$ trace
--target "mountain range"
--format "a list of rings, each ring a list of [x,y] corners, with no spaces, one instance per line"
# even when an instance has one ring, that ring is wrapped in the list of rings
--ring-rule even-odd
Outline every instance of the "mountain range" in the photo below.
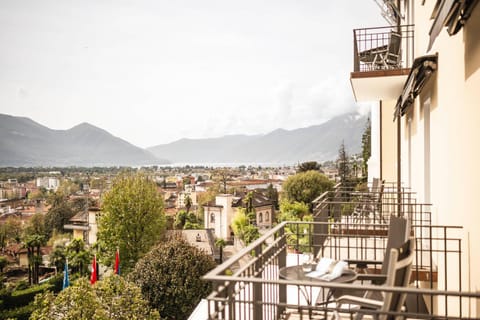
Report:
[[[80,124],[68,130],[53,130],[39,124],[28,118],[0,114],[0,166],[123,166],[146,165],[151,164],[168,163],[165,160],[161,161],[149,152],[112,135],[104,130],[87,123]]]
[[[361,146],[361,137],[366,124],[367,118],[358,114],[346,114],[332,119],[322,124],[294,130],[279,129],[263,135],[234,135],[205,139],[183,139],[170,143],[143,149],[114,136],[102,129],[85,122],[67,130],[54,130],[44,126],[28,118],[0,114],[0,166],[122,166],[159,165],[171,163],[200,164],[219,164],[223,163],[236,164],[291,164],[312,160],[319,161],[332,160],[337,157],[340,145],[343,141],[349,154],[359,153]]]
[[[361,152],[361,138],[367,122],[367,116],[362,116],[356,113],[351,113],[336,117],[322,124],[293,130],[278,129],[267,134],[261,135],[233,135],[207,139],[183,139],[170,143],[147,148],[152,154],[158,157],[165,158],[174,163],[225,163],[240,164],[244,163],[285,164],[294,164],[305,161],[313,160],[321,162],[336,159],[342,140],[349,155]]]

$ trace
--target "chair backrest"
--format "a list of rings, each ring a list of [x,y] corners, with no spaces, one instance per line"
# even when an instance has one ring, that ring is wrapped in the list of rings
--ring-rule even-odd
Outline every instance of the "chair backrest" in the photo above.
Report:
[[[408,240],[409,232],[409,225],[408,220],[402,217],[397,217],[392,215],[390,218],[386,248],[381,270],[381,274],[387,274],[389,265],[391,258],[390,254],[392,248],[398,248],[404,244]]]
[[[324,203],[316,208],[318,211],[314,217],[314,222],[321,222],[321,224],[314,224],[313,229],[314,255],[319,259],[323,254],[323,250],[325,242],[328,237],[328,229],[329,211],[328,204]]]
[[[391,30],[390,37],[387,52],[386,59],[388,64],[398,64],[400,60],[401,44],[401,39],[402,41],[401,34]]]
[[[384,285],[390,287],[407,287],[409,284],[412,271],[412,265],[414,257],[415,247],[415,240],[412,236],[402,245],[396,248],[392,248],[390,251],[390,260],[388,266],[387,279]],[[400,312],[405,302],[407,293],[393,292],[385,292],[384,297],[383,304],[379,311],[382,312]],[[394,316],[385,314],[380,314],[379,319],[383,320],[386,319],[395,318]]]

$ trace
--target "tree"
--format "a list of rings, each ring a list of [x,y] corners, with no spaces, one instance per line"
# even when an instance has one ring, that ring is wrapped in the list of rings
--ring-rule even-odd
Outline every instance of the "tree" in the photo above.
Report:
[[[68,320],[83,320],[132,319],[160,319],[158,313],[150,308],[147,302],[143,297],[139,288],[132,283],[125,280],[123,277],[112,275],[98,282],[92,287],[86,278],[81,278],[72,285],[63,290],[56,296],[50,292],[37,295],[34,302],[34,310],[30,318],[32,320],[45,320],[49,319]]]
[[[215,244],[219,249],[219,262],[222,263],[223,261],[223,249],[226,245],[226,241],[222,238],[218,238],[217,240],[216,238]]]
[[[226,193],[227,193],[227,183],[230,179],[231,174],[230,173],[228,169],[224,168],[220,169],[218,169],[214,171],[212,175],[212,179],[219,184],[221,192]]]
[[[47,235],[50,236],[55,229],[60,232],[64,230],[64,225],[68,224],[70,218],[72,218],[75,213],[72,209],[68,202],[67,198],[61,193],[57,192],[51,196],[50,200],[49,200],[52,205],[48,211],[45,216],[45,226]]]
[[[186,195],[184,200],[184,204],[187,212],[188,213],[192,205],[192,200],[190,196],[188,195]]]
[[[231,226],[235,236],[244,241],[246,245],[259,238],[260,234],[256,226],[251,225],[251,220],[245,208],[240,208],[235,215],[232,221]]]
[[[298,173],[305,172],[313,170],[314,171],[319,171],[321,167],[321,165],[315,161],[307,161],[309,162],[304,162],[298,165],[297,172]]]
[[[350,171],[349,158],[347,152],[346,152],[344,143],[342,140],[342,143],[339,149],[338,160],[337,158],[338,168],[338,173],[340,178],[340,182],[345,186],[349,185],[348,184],[348,179],[350,175]]]
[[[128,278],[139,286],[145,298],[148,299],[150,306],[158,310],[162,318],[173,319],[187,319],[198,303],[211,292],[211,283],[202,280],[202,276],[215,267],[215,263],[211,256],[192,246],[180,238],[172,238],[165,242],[161,243],[149,252],[145,257],[138,261],[133,271],[129,274]]]
[[[87,248],[83,240],[78,238],[73,240],[65,247],[65,253],[69,260],[69,265],[72,269],[72,273],[78,273],[82,276],[88,274],[88,268],[91,261],[92,261],[93,255]]]
[[[148,252],[163,236],[165,225],[165,219],[163,203],[163,198],[157,191],[156,184],[141,174],[120,174],[113,182],[111,190],[105,195],[102,208],[103,212],[99,219],[98,230],[98,242],[101,261],[107,265],[111,265],[118,247],[122,257],[121,264],[122,272],[128,272],[140,258]]]
[[[283,186],[283,190],[287,200],[301,202],[308,204],[311,212],[313,208],[312,201],[322,194],[323,192],[331,190],[333,186],[333,182],[328,179],[324,174],[316,171],[307,171],[288,177]]]
[[[28,265],[28,276],[30,284],[38,284],[39,278],[39,267],[42,260],[41,251],[41,247],[46,243],[47,239],[45,231],[44,221],[44,217],[41,213],[37,213],[32,216],[24,230],[24,233],[22,238],[23,246],[27,249]]]
[[[279,206],[279,195],[277,189],[273,187],[274,186],[270,183],[267,187],[267,197],[272,201],[272,205],[275,210],[278,210]]]
[[[363,177],[368,177],[368,160],[370,159],[371,155],[371,122],[369,117],[367,121],[364,132],[362,136],[362,160],[363,158],[362,167],[362,173]]]
[[[8,217],[4,224],[0,224],[0,249],[4,249],[11,241],[19,242],[20,240],[22,229],[21,220],[16,217]]]
[[[296,202],[298,201],[290,202],[285,199],[281,201],[280,208],[280,213],[278,217],[278,221],[301,221],[305,219],[303,218],[309,214],[309,209],[308,205],[302,202]]]

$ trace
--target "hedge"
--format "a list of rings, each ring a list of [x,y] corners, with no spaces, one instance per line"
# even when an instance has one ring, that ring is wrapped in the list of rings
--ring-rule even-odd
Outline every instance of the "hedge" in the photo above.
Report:
[[[33,286],[24,290],[19,290],[13,291],[11,295],[3,296],[3,306],[7,309],[11,309],[19,307],[26,306],[33,301],[36,294],[42,293],[48,290],[53,290],[54,285],[48,283],[44,283],[44,284]]]

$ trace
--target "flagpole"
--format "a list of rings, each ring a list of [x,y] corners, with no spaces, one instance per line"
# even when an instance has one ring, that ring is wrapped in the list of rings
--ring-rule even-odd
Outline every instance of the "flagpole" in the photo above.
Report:
[[[68,267],[68,258],[66,258],[66,262],[64,266],[64,277],[62,286],[62,290],[68,287],[69,286],[69,282]]]

